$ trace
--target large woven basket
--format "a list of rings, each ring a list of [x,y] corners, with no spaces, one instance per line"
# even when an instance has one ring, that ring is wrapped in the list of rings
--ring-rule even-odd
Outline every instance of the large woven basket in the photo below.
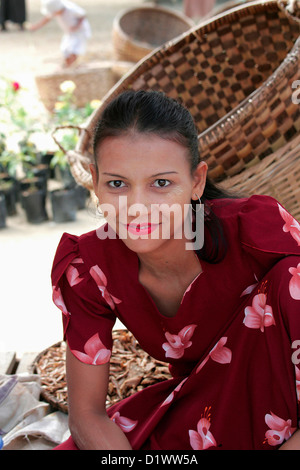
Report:
[[[117,59],[125,61],[137,62],[158,47],[178,36],[194,26],[194,22],[182,14],[173,10],[168,8],[149,5],[146,5],[135,8],[131,8],[121,11],[114,19],[112,30],[112,37],[115,55]]]
[[[68,154],[71,169],[76,181],[92,190],[92,181],[88,166],[93,159],[91,146],[93,128],[104,108],[112,99],[127,89],[148,89],[160,90],[172,97],[181,101],[191,112],[199,133],[199,148],[201,156],[209,165],[209,176],[216,182],[238,173],[276,151],[293,138],[300,131],[300,105],[292,98],[296,90],[292,87],[300,77],[300,51],[299,22],[285,13],[274,0],[262,2],[254,2],[235,8],[192,29],[169,44],[156,50],[138,64],[114,86],[104,98],[102,104],[89,119],[81,135],[76,149]]]
[[[292,214],[294,218],[300,221],[300,134],[291,141],[272,154],[268,156],[256,165],[233,177],[225,179],[220,185],[226,189],[236,191],[246,196],[257,194],[265,194],[273,197],[278,201]]]

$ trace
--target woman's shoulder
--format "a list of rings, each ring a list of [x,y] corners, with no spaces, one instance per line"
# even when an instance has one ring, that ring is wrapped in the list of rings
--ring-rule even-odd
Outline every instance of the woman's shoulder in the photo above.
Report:
[[[89,269],[98,264],[109,272],[115,267],[119,267],[123,260],[129,268],[132,257],[124,243],[118,238],[114,232],[109,229],[108,224],[104,224],[97,229],[85,233],[81,235],[75,235],[68,233],[63,233],[56,250],[53,265],[55,268],[60,267],[61,270],[65,269],[74,259],[79,258]]]
[[[266,213],[270,211],[270,209],[276,209],[278,212],[278,201],[272,197],[267,195],[252,195],[248,197],[238,198],[229,198],[215,199],[209,202],[209,205],[212,209],[218,216],[222,218],[233,217],[237,217],[243,214],[249,214],[253,212],[266,212]]]
[[[212,206],[215,213],[223,222],[229,226],[235,225],[237,230],[238,237],[243,246],[260,251],[275,253],[280,253],[285,255],[292,254],[300,254],[300,224],[277,200],[270,196],[264,195],[254,195],[247,198],[223,200],[214,200]],[[237,224],[232,224],[234,218]]]
[[[112,244],[114,245],[114,250],[118,244],[119,240],[115,234],[107,229],[107,223],[98,228],[80,235],[75,235],[67,232],[63,233],[56,250],[63,256],[74,253],[90,255],[99,253],[103,256],[108,256],[109,250]]]

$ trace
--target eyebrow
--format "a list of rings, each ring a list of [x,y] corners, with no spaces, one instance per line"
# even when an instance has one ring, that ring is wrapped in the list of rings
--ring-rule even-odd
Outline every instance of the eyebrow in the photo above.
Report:
[[[178,174],[178,172],[174,171],[169,171],[165,172],[161,172],[150,176],[152,177],[161,176],[159,175],[174,174]],[[101,174],[120,178],[124,179],[128,179],[127,178],[121,175],[105,172],[104,172]]]

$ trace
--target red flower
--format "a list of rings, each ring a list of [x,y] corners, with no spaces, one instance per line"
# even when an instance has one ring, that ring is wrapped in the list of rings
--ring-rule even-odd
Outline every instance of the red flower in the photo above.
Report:
[[[12,87],[15,92],[17,92],[20,88],[20,84],[17,82],[12,82]]]

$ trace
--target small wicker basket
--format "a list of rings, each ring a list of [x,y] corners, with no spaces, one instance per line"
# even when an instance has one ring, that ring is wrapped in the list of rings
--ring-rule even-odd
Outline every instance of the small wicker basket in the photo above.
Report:
[[[74,93],[77,107],[83,107],[89,102],[93,100],[101,100],[106,94],[118,81],[120,77],[115,71],[117,66],[127,66],[122,62],[105,60],[87,63],[83,63],[74,68],[57,70],[51,73],[37,75],[35,78],[36,85],[41,99],[45,107],[48,111],[53,112],[58,98],[61,94],[60,86],[63,82],[68,80],[73,81],[76,86]]]
[[[89,166],[93,158],[91,145],[93,129],[103,110],[109,102],[126,89],[148,89],[160,90],[180,101],[190,110],[198,130],[200,156],[209,164],[209,177],[218,182],[229,176],[233,176],[275,152],[298,134],[300,129],[300,105],[292,99],[295,90],[291,87],[300,79],[300,54],[299,21],[286,14],[275,0],[263,1],[251,2],[208,20],[155,51],[139,63],[115,85],[103,99],[102,105],[96,110],[87,122],[81,135],[76,149],[68,153],[72,173],[77,181],[91,190],[93,189]]]
[[[112,31],[112,37],[115,56],[119,60],[137,62],[158,47],[178,36],[194,26],[194,22],[182,14],[172,9],[150,5],[146,5],[136,8],[132,8],[121,11],[114,19]]]

